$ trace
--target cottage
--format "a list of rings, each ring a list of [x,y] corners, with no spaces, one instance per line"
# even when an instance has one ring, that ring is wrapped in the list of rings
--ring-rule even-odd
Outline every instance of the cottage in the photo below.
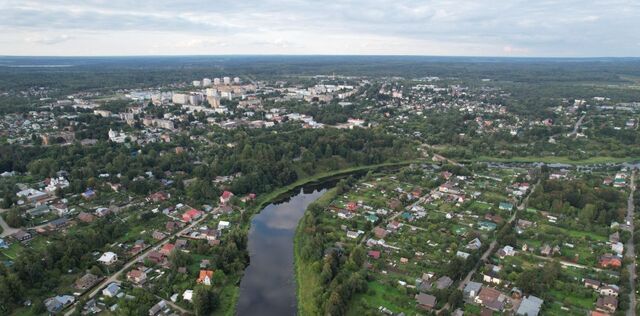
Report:
[[[381,254],[381,252],[376,250],[370,250],[372,251],[368,251],[368,256],[371,258],[375,259],[379,259]]]
[[[609,296],[613,296],[617,297],[619,294],[619,287],[616,285],[610,284],[605,286],[604,286],[599,289],[599,293],[602,295]]]
[[[611,250],[617,254],[621,256],[624,251],[624,247],[623,243],[618,241],[619,242],[613,243],[611,245]]]
[[[98,282],[99,278],[91,273],[87,273],[76,281],[75,284],[75,288],[81,290],[86,290],[92,287]]]
[[[483,274],[483,281],[489,283],[496,284],[498,285],[502,283],[502,281],[499,275],[500,272],[502,268],[501,266],[492,265],[488,263],[485,267],[485,271]]]
[[[230,227],[230,222],[226,221],[220,221],[217,226],[217,229],[218,231],[222,230],[227,229]]]
[[[164,240],[162,239],[166,238],[166,234],[165,234],[157,230],[152,233],[152,238],[159,241],[160,240]]]
[[[228,191],[225,190],[220,197],[220,204],[227,204],[229,203],[231,199],[234,195],[232,192]]]
[[[145,272],[139,269],[133,269],[127,273],[127,280],[138,285],[143,284],[146,282],[147,276]]]
[[[199,218],[203,215],[203,212],[200,211],[195,209],[191,209],[187,211],[182,215],[182,220],[186,222],[191,222]]]
[[[540,312],[542,305],[544,301],[541,299],[532,295],[528,295],[530,296],[524,298],[521,303],[517,311],[516,310],[516,315],[527,316],[537,316]]]
[[[482,287],[482,284],[477,282],[470,281],[465,287],[463,291],[463,294],[464,298],[472,301],[476,298],[480,291]]]
[[[106,252],[101,255],[101,257],[97,261],[105,265],[110,265],[114,263],[118,260],[118,255],[112,252]]]
[[[426,310],[432,310],[436,305],[436,297],[432,295],[421,293],[415,296],[416,301],[419,308]]]
[[[155,316],[157,315],[167,307],[167,302],[164,300],[162,300],[160,301],[149,309],[149,316]]]
[[[497,254],[502,259],[503,259],[508,256],[514,256],[515,254],[515,249],[511,246],[507,245],[500,249]]]
[[[179,223],[175,221],[168,221],[165,226],[166,230],[170,232],[173,232],[177,230],[181,227]]]
[[[514,207],[512,203],[506,202],[501,202],[499,205],[499,209],[502,210],[507,211],[511,211],[513,208]]]
[[[374,235],[379,239],[383,239],[386,237],[387,233],[387,231],[383,228],[379,227],[375,227],[374,230]]]
[[[475,302],[482,305],[491,310],[500,312],[503,308],[506,300],[506,296],[499,291],[493,288],[485,287],[480,290],[479,295],[475,298]]]
[[[165,256],[169,256],[174,249],[175,247],[175,245],[171,243],[166,243],[168,244],[163,245],[159,252]]]
[[[586,279],[583,279],[584,286],[587,288],[591,288],[595,290],[598,290],[601,284],[601,282],[596,280],[588,279],[584,278]]]
[[[619,232],[616,231],[616,232],[609,235],[609,242],[612,243],[618,243],[620,240],[620,236]]]
[[[452,285],[453,284],[453,280],[447,276],[441,276],[436,282],[436,288],[440,290],[445,289],[446,289]]]
[[[212,279],[214,272],[215,271],[209,270],[200,270],[199,276],[197,280],[197,284],[211,285]]]
[[[599,260],[599,265],[604,268],[608,268],[610,267],[617,268],[621,267],[622,263],[622,261],[620,257],[619,256],[615,256],[611,254],[606,254],[602,256],[601,256]]]
[[[476,250],[480,249],[482,245],[481,241],[477,238],[475,238],[466,245],[466,249],[472,250]]]
[[[30,240],[33,237],[31,233],[23,230],[18,230],[20,231],[15,232],[12,236],[15,240],[23,242],[24,241]]]
[[[193,298],[193,295],[194,291],[189,289],[187,290],[185,290],[182,296],[183,300],[186,301],[192,302]]]
[[[84,212],[80,212],[77,217],[79,221],[86,223],[90,223],[94,221],[95,220],[95,216],[91,214]]]
[[[120,291],[120,287],[117,283],[113,282],[114,283],[110,283],[102,292],[103,295],[109,297],[115,297]]]
[[[603,312],[610,313],[615,313],[616,309],[617,309],[618,301],[615,297],[611,296],[602,296],[597,299],[596,304],[596,310]]]
[[[147,259],[152,262],[156,264],[161,264],[164,260],[164,256],[162,253],[155,251],[151,251],[147,256],[146,260]]]
[[[46,309],[51,313],[56,313],[60,312],[63,308],[71,304],[75,301],[74,297],[70,295],[61,295],[46,299],[44,302]]]

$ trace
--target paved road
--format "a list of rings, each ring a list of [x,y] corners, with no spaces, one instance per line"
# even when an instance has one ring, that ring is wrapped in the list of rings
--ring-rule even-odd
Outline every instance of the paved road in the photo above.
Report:
[[[171,240],[173,237],[178,236],[190,229],[198,225],[208,217],[208,214],[206,214],[198,220],[187,226],[183,229],[169,236],[159,243],[154,246],[149,248],[133,258],[128,261],[121,269],[114,273],[109,277],[101,282],[95,289],[88,294],[84,294],[83,297],[90,299],[96,296],[104,287],[113,282],[119,282],[118,280],[121,275],[135,264],[144,260],[148,255],[151,251],[156,251]],[[65,313],[65,316],[70,316],[75,310],[75,303],[74,306]]]
[[[576,136],[579,129],[586,115],[586,113],[584,113],[576,123],[572,132],[570,135],[571,137],[575,137]]]
[[[636,287],[635,280],[637,276],[636,273],[636,260],[633,237],[634,227],[634,202],[633,197],[635,189],[635,181],[636,171],[634,170],[631,177],[631,182],[630,186],[631,190],[628,200],[627,213],[626,220],[628,223],[631,231],[631,235],[626,245],[626,251],[625,256],[631,259],[631,263],[627,267],[629,271],[629,282],[630,286],[629,299],[629,308],[626,313],[627,316],[635,316],[636,306]]]
[[[19,231],[19,229],[13,228],[10,227],[4,220],[1,215],[7,211],[9,211],[6,209],[0,209],[0,226],[2,227],[3,231],[0,235],[0,237],[6,237],[11,235]]]

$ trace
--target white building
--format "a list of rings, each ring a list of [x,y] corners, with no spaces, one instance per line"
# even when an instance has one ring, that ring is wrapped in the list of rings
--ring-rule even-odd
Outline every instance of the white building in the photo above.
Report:
[[[234,83],[236,84],[240,84],[240,78],[238,77],[234,77],[233,80]]]
[[[116,254],[112,252],[105,252],[97,261],[106,265],[110,265],[114,263],[118,260],[117,254]]]
[[[220,85],[221,81],[221,79],[219,78],[214,78],[213,80],[213,84],[216,85]]]
[[[225,77],[224,76],[223,81],[225,85],[229,85],[231,82],[231,78],[229,77]]]
[[[188,96],[189,95],[176,93],[177,94],[173,94],[172,98],[172,102],[175,104],[187,104],[189,101]]]
[[[202,85],[203,87],[207,87],[211,86],[212,82],[211,79],[207,78],[204,78],[202,81]]]
[[[192,83],[194,87],[201,87],[201,81],[197,80],[194,80]]]

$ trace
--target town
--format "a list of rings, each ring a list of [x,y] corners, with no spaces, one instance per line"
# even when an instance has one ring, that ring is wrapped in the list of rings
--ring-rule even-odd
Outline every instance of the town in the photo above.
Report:
[[[269,76],[240,69],[237,73],[225,71],[128,87],[63,90],[55,84],[0,89],[0,94],[9,99],[30,100],[21,110],[8,109],[0,119],[0,228],[0,312],[9,315],[235,315],[244,271],[250,264],[252,218],[268,205],[278,205],[283,196],[314,183],[336,183],[311,204],[297,227],[293,250],[298,314],[303,315],[586,315],[621,315],[636,309],[636,283],[635,183],[640,151],[636,145],[640,104],[615,89],[595,96],[537,96],[549,106],[529,107],[530,97],[502,79],[483,76],[477,79],[423,73],[418,76],[398,76],[322,73]]]

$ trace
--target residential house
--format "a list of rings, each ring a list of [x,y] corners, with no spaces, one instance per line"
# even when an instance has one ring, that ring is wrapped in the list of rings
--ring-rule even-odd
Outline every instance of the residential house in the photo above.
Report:
[[[160,301],[150,308],[148,312],[149,312],[149,316],[155,316],[167,308],[167,302],[164,300],[160,300]]]
[[[515,250],[512,246],[508,245],[500,249],[497,254],[501,259],[503,259],[508,256],[514,256],[515,254]]]
[[[611,284],[603,286],[599,289],[599,293],[602,295],[609,296],[613,296],[617,297],[619,294],[619,287],[616,285]]]
[[[147,276],[145,272],[139,269],[133,269],[127,273],[127,280],[133,283],[140,285],[145,283],[147,279]]]
[[[387,231],[383,228],[379,227],[375,227],[374,230],[374,235],[379,239],[383,239],[386,237],[387,233]]]
[[[540,312],[542,305],[544,301],[536,296],[530,295],[522,300],[516,312],[516,315],[525,316],[537,316]]]
[[[169,256],[174,249],[175,247],[175,245],[171,243],[166,243],[168,244],[164,244],[162,248],[161,248],[159,252],[165,256]]]
[[[70,295],[60,295],[50,298],[46,299],[44,302],[46,308],[49,312],[50,313],[54,314],[59,312],[65,307],[71,304],[75,301],[74,297]]]
[[[15,240],[23,242],[24,241],[30,240],[33,236],[30,232],[22,230],[20,230],[11,235]]]
[[[200,211],[195,209],[191,209],[187,211],[182,215],[182,220],[186,222],[191,222],[199,218],[203,215],[203,212]]]
[[[234,195],[232,192],[226,190],[221,194],[220,199],[220,204],[227,204],[229,203],[231,199]]]
[[[95,220],[95,216],[89,213],[84,212],[80,212],[77,217],[79,221],[86,223],[90,223],[94,221]]]
[[[482,284],[477,282],[470,281],[465,287],[463,291],[463,296],[464,298],[469,300],[474,301],[477,296],[482,288]]]
[[[477,238],[475,238],[467,244],[465,248],[471,250],[476,250],[480,249],[482,245],[481,241]]]
[[[81,290],[86,290],[92,287],[99,281],[98,277],[90,273],[88,273],[77,280],[76,280],[75,284],[75,288]]]
[[[502,283],[502,281],[499,275],[500,272],[502,268],[501,266],[500,266],[489,264],[485,265],[485,271],[483,274],[483,281],[489,283],[496,284],[498,285]]]
[[[152,238],[156,240],[164,240],[162,239],[166,238],[166,234],[163,233],[157,230],[152,233]]]
[[[112,281],[104,290],[103,288],[102,294],[107,297],[115,297],[120,291],[120,287],[117,283],[113,282]]]
[[[156,251],[152,251],[147,255],[146,259],[156,264],[160,264],[164,262],[164,255],[161,253]]]
[[[432,310],[436,305],[436,298],[435,296],[423,293],[418,293],[415,297],[418,307],[424,310]]]
[[[599,260],[599,263],[600,267],[607,268],[611,267],[616,268],[617,268],[621,267],[622,263],[622,261],[620,257],[619,256],[615,256],[611,254],[606,254],[602,256],[601,256]]]
[[[368,252],[368,256],[371,258],[375,259],[379,259],[381,255],[381,252],[376,250],[371,250],[369,251]]]
[[[209,270],[200,270],[199,276],[197,280],[197,284],[211,285],[212,279],[214,272],[215,271]]]
[[[601,282],[596,280],[588,279],[584,278],[586,279],[583,279],[583,283],[586,288],[591,288],[595,290],[599,290],[601,283]]]
[[[618,299],[612,296],[602,296],[597,299],[596,304],[596,310],[603,312],[610,313],[615,313],[616,310],[618,305]]]
[[[440,290],[445,289],[446,289],[452,285],[453,284],[453,280],[447,276],[441,276],[436,282],[436,288]]]
[[[118,255],[112,252],[106,252],[101,255],[101,257],[97,261],[105,265],[110,265],[114,263],[118,260]]]
[[[507,297],[499,291],[493,288],[487,287],[483,287],[480,291],[477,297],[475,298],[475,302],[482,305],[491,310],[496,311],[502,311],[505,303],[506,303]]]

